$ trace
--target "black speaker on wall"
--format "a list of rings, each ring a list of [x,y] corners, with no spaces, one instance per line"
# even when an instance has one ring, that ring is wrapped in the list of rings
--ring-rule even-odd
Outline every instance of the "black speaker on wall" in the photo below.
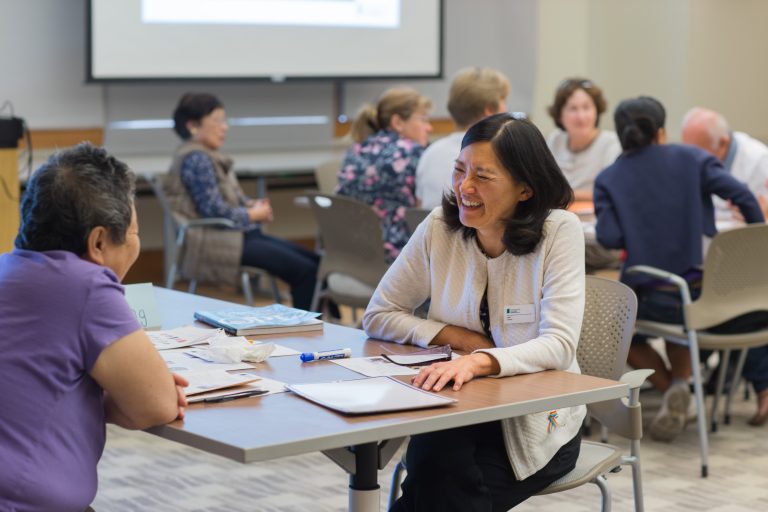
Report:
[[[16,117],[9,117],[5,118],[0,118],[0,148],[14,148],[18,147],[18,141],[23,137],[24,131],[23,127],[24,123],[23,119]]]

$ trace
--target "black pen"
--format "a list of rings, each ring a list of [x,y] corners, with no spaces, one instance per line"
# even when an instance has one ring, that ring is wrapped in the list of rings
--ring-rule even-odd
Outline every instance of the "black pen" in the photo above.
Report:
[[[217,397],[205,398],[202,402],[209,403],[215,403],[227,401],[232,400],[239,398],[254,396],[268,393],[268,390],[264,389],[255,389],[235,394]]]

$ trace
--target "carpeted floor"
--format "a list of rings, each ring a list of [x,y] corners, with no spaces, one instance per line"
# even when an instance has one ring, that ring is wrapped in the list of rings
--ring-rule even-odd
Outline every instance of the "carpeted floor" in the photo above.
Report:
[[[320,453],[316,453],[245,465],[161,439],[143,432],[131,432],[110,425],[106,449],[99,466],[100,484],[94,507],[97,512],[157,511],[192,512],[256,511],[273,512],[322,512],[347,510],[347,477],[344,471]],[[745,421],[754,413],[754,394],[750,403],[739,399],[734,405],[732,424],[710,436],[710,476],[706,479],[699,478],[699,450],[695,423],[690,423],[680,438],[669,444],[648,440],[641,443],[646,511],[684,512],[695,511],[720,512],[751,512],[768,510],[768,425],[758,428],[748,426]],[[600,495],[596,485],[587,485],[564,493],[533,498],[516,509],[522,512],[590,512],[599,510]],[[628,467],[619,473],[609,475],[608,480],[613,492],[613,511],[618,512],[634,510],[631,473]],[[641,395],[646,423],[652,418],[660,403],[660,394],[645,390]],[[378,475],[382,489],[382,511],[386,505],[393,462]],[[236,302],[240,298],[226,290],[204,290],[200,293]],[[616,435],[609,437],[609,442],[626,448],[629,444]],[[351,320],[349,312],[343,311],[344,319]]]
[[[245,465],[161,439],[143,432],[130,432],[110,425],[106,450],[99,466],[100,486],[94,506],[97,512],[114,511],[266,511],[341,511],[347,508],[347,477],[339,467],[319,453]],[[735,404],[732,424],[711,435],[710,478],[699,479],[698,445],[695,424],[691,423],[680,438],[671,444],[643,441],[642,452],[646,510],[674,512],[702,511],[717,512],[752,512],[768,508],[768,427],[756,428],[745,425],[755,404],[740,400]],[[599,510],[599,491],[594,485],[590,485],[557,495],[534,498],[516,509],[521,511],[588,512]],[[608,476],[614,495],[614,511],[634,510],[630,470]],[[660,397],[653,392],[644,392],[642,398],[647,416],[652,417]],[[382,488],[382,506],[386,503],[392,467],[391,463],[378,477]],[[618,436],[612,436],[609,442],[626,446]]]

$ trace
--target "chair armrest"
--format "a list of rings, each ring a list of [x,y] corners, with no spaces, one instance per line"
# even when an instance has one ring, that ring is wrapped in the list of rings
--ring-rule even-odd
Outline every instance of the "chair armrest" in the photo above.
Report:
[[[620,381],[629,385],[630,389],[635,389],[640,387],[648,377],[654,373],[655,371],[651,369],[641,369],[628,372],[624,374],[620,377]]]
[[[627,273],[641,273],[653,276],[667,281],[681,288],[683,287],[687,287],[687,282],[681,277],[676,274],[654,267],[645,265],[634,265],[636,266],[629,267],[624,271]]]
[[[683,304],[690,304],[691,302],[689,287],[687,281],[678,275],[655,267],[643,265],[635,265],[626,269],[625,272],[630,274],[639,273],[650,275],[669,282],[674,285],[679,289]]]
[[[184,223],[187,229],[191,228],[202,227],[221,227],[234,228],[236,227],[235,223],[231,220],[226,218],[201,218],[199,219],[193,219],[188,221]]]

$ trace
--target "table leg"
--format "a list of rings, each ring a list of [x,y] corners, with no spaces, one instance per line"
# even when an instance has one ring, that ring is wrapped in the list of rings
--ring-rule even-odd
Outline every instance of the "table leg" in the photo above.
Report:
[[[356,471],[349,476],[349,495],[348,508],[349,512],[376,511],[380,510],[380,488],[378,484],[378,474],[379,444],[374,442],[351,447],[354,454]]]

